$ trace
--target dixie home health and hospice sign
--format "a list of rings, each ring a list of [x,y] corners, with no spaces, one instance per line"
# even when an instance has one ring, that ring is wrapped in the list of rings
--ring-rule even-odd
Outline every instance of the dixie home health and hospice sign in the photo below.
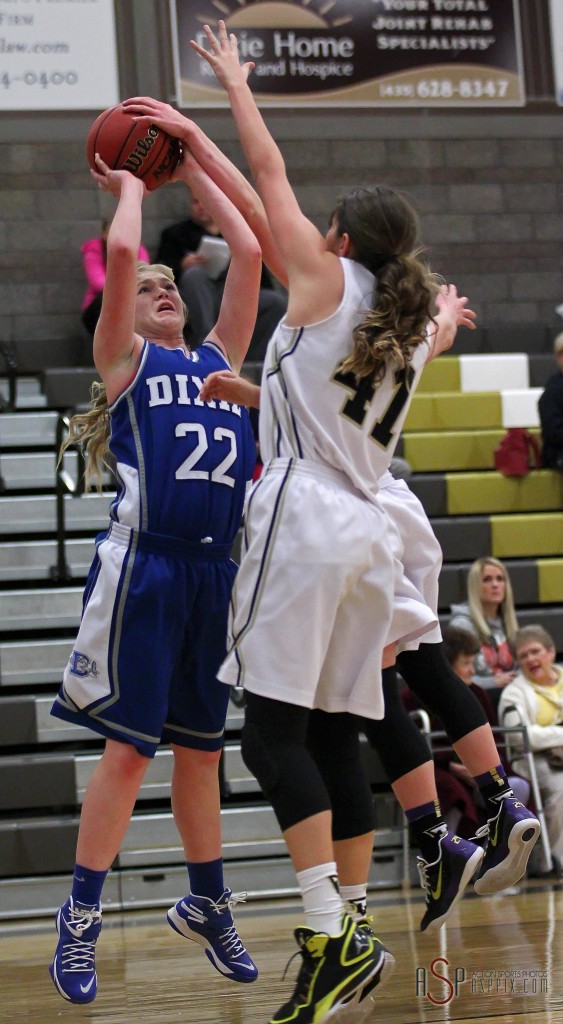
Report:
[[[237,34],[241,59],[256,62],[249,81],[258,102],[265,106],[303,107],[308,106],[519,106],[525,103],[517,0],[332,0],[223,0],[219,7],[210,0],[170,0],[174,36],[178,102],[185,107],[226,105],[226,99],[208,64],[188,46],[191,37],[206,45],[203,23],[216,27],[218,18],[223,16],[229,30]]]

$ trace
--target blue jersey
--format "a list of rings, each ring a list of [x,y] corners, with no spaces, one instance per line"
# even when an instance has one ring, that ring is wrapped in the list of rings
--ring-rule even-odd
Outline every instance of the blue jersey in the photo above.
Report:
[[[196,541],[206,537],[219,545],[233,542],[242,517],[247,481],[251,479],[255,460],[255,443],[247,411],[236,405],[222,401],[203,402],[198,396],[204,379],[211,372],[230,367],[217,345],[208,342],[189,355],[181,348],[171,350],[145,341],[137,374],[129,386],[110,407],[111,431],[110,448],[117,465],[118,491],[110,510],[111,519],[135,529]]]

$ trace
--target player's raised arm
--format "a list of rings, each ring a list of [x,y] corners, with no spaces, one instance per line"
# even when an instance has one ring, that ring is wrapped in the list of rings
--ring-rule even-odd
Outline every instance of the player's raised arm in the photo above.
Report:
[[[287,275],[285,265],[269,225],[263,203],[256,191],[242,173],[194,121],[186,117],[170,105],[150,97],[134,97],[123,101],[123,108],[155,124],[187,145],[201,166],[243,215],[259,242],[263,259],[270,271],[283,285],[287,285]]]
[[[246,79],[252,64],[240,66],[236,36],[228,35],[224,22],[220,20],[217,37],[208,25],[204,27],[210,47],[209,52],[192,40],[191,45],[211,66],[217,78],[226,89],[242,146],[259,193],[265,207],[270,227],[286,267],[291,285],[304,278],[321,281],[329,274],[339,272],[326,268],[333,260],[332,254],[327,252],[323,236],[302,212],[287,177],[284,160],[258,109]]]
[[[224,349],[234,370],[239,370],[245,358],[256,322],[262,263],[261,249],[255,236],[241,214],[200,165],[187,147],[176,177],[183,180],[197,195],[217,225],[231,252],[231,257],[217,322],[208,337],[218,342]]]
[[[146,191],[143,182],[127,171],[113,171],[98,157],[99,172],[91,172],[101,188],[113,194],[119,201],[108,233],[106,278],[100,315],[94,335],[93,354],[95,364],[107,385],[108,374],[114,376],[117,391],[128,382],[134,370],[142,340],[134,331],[135,313],[135,300],[137,288],[137,264],[142,225],[142,202]]]

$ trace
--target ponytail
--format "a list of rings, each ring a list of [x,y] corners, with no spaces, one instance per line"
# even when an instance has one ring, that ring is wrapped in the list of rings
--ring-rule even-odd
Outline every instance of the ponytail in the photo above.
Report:
[[[370,189],[358,188],[339,199],[331,219],[336,221],[340,236],[346,232],[350,238],[352,257],[375,275],[375,285],[371,308],[353,332],[353,348],[342,364],[341,371],[353,373],[357,379],[370,378],[376,383],[382,379],[388,363],[402,369],[409,363],[416,348],[425,338],[428,321],[432,319],[433,302],[438,288],[438,281],[421,260],[422,251],[418,243],[419,226],[416,212],[404,196],[389,187],[381,185]]]

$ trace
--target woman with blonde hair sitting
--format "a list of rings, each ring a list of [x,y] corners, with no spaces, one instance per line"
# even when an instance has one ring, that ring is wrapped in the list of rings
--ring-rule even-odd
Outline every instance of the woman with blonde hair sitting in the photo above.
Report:
[[[505,687],[515,676],[515,663],[511,645],[518,628],[511,583],[508,572],[503,563],[491,556],[478,558],[472,565],[468,574],[468,601],[461,604],[452,604],[452,613],[448,624],[452,627],[465,630],[473,634],[479,642],[481,648],[475,657],[475,670],[474,683],[490,689]]]

